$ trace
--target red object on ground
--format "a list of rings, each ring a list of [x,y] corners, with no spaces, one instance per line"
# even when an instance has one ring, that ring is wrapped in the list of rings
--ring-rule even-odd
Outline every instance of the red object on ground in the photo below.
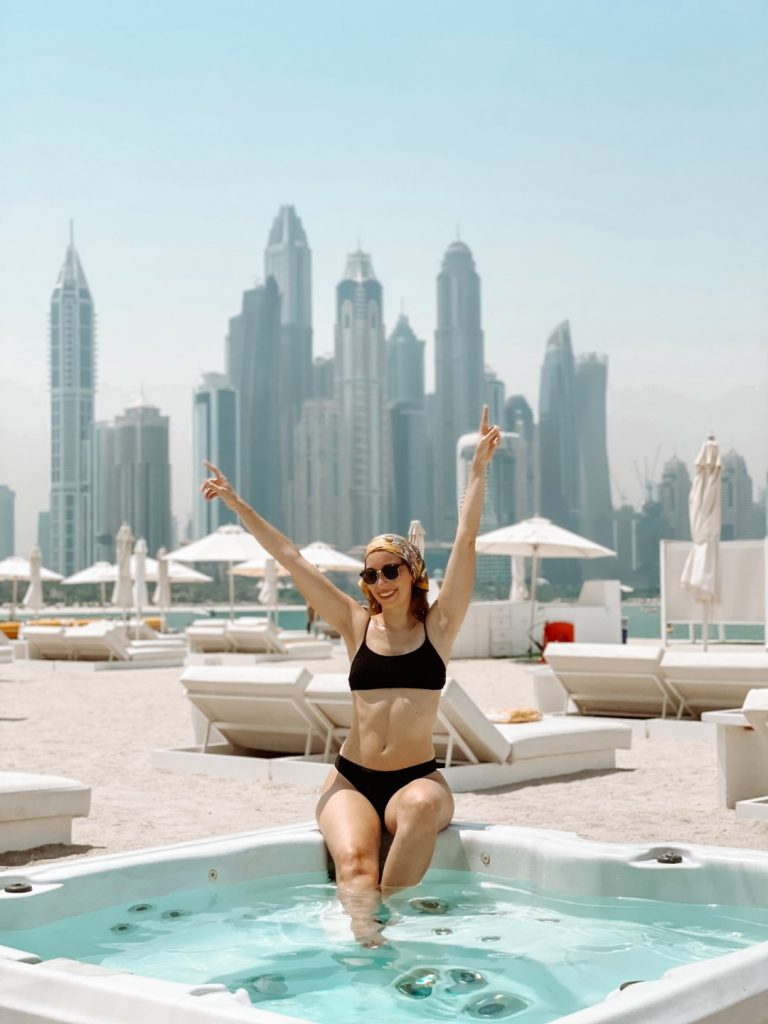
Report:
[[[542,654],[546,647],[549,642],[574,642],[575,634],[574,626],[571,622],[558,621],[553,622],[545,622],[543,632],[543,639]]]

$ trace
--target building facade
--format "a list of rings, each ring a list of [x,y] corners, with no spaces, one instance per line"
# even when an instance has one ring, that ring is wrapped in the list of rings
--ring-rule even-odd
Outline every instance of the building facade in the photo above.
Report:
[[[765,520],[760,505],[754,501],[753,482],[743,457],[733,449],[722,456],[721,490],[721,540],[759,539],[765,535]]]
[[[548,340],[540,378],[539,407],[539,469],[541,514],[566,529],[579,530],[579,448],[577,439],[574,359],[568,320],[557,327]]]
[[[538,436],[533,411],[526,398],[521,394],[511,396],[506,400],[503,424],[505,432],[519,434],[524,442],[527,472],[525,494],[526,498],[525,507],[521,512],[521,518],[529,518],[538,513],[540,507],[539,492],[539,477]]]
[[[335,356],[334,361],[336,400],[338,404],[340,439],[340,500],[338,510],[338,541],[345,547],[361,544],[386,529],[390,472],[389,428],[385,413],[386,383],[385,338],[382,317],[382,288],[375,276],[370,255],[359,250],[349,255],[343,279],[337,287]]]
[[[192,440],[193,444],[193,536],[200,539],[226,523],[235,523],[238,517],[221,501],[205,501],[200,491],[199,483],[205,471],[203,463],[207,461],[219,467],[235,488],[239,486],[238,471],[240,439],[239,431],[237,393],[224,374],[206,373],[193,396]]]
[[[611,547],[614,521],[607,447],[607,379],[608,363],[607,356],[591,353],[577,357],[575,365],[575,417],[578,443],[579,495],[579,532],[584,536],[606,547]],[[603,577],[605,572],[598,564],[582,567],[592,575]]]
[[[689,498],[691,487],[691,479],[686,464],[675,455],[664,464],[659,491],[659,497],[666,526],[666,538],[673,540],[690,540]]]
[[[95,379],[95,315],[92,297],[74,242],[73,232],[70,227],[70,240],[50,304],[49,349],[51,418],[50,568],[65,575],[70,575],[91,563],[93,554],[91,509],[91,470],[90,445],[94,411]]]
[[[116,429],[113,422],[94,422],[92,434],[92,465],[93,469],[92,506],[92,518],[94,534],[94,560],[113,563],[116,559],[116,535],[120,525],[117,477],[117,468]]]
[[[294,485],[296,495],[294,533],[293,539],[301,545],[318,540],[335,545],[342,543],[339,521],[340,501],[340,436],[338,406],[334,399],[317,398],[308,400],[303,404],[301,417],[294,432]]]
[[[9,486],[0,484],[0,559],[15,555],[15,493]]]
[[[158,408],[140,401],[129,407],[115,422],[115,464],[119,522],[128,522],[135,538],[142,537],[146,540],[149,554],[154,557],[160,547],[172,548],[171,509],[171,475],[169,459],[169,418],[161,414]]]
[[[456,489],[456,445],[460,436],[471,431],[476,431],[480,420],[484,394],[484,340],[481,317],[481,286],[471,251],[465,243],[456,240],[447,248],[437,280],[437,325],[435,333],[435,402],[436,420],[434,432],[435,491],[434,506],[434,527],[438,540],[453,540],[457,523]]]

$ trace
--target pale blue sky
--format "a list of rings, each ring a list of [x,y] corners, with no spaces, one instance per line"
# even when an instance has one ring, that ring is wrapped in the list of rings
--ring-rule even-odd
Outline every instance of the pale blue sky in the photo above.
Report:
[[[35,514],[48,503],[46,320],[49,297],[64,253],[70,216],[99,317],[99,418],[113,417],[140,389],[172,417],[175,512],[186,518],[193,483],[189,439],[191,392],[201,372],[222,369],[227,318],[238,311],[241,293],[261,272],[265,238],[280,203],[295,204],[314,250],[315,353],[332,351],[334,287],[359,234],[384,287],[386,322],[392,328],[402,301],[418,334],[428,340],[428,380],[432,369],[436,271],[458,224],[482,275],[487,363],[537,408],[538,373],[547,336],[558,322],[569,317],[576,352],[601,351],[609,355],[610,455],[617,490],[636,502],[642,493],[633,464],[677,454],[689,462],[709,429],[745,455],[755,480],[764,482],[768,461],[766,269],[768,258],[768,3],[750,0],[671,2],[390,2],[386,5],[242,2],[113,5],[33,2],[0,7],[0,480],[17,490],[19,550],[33,542]]]

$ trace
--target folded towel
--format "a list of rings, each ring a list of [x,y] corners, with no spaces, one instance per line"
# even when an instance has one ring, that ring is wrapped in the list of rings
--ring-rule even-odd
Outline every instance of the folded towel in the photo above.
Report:
[[[515,708],[511,707],[497,710],[490,717],[491,721],[501,724],[512,724],[532,722],[538,721],[542,719],[542,714],[538,709],[528,708]]]

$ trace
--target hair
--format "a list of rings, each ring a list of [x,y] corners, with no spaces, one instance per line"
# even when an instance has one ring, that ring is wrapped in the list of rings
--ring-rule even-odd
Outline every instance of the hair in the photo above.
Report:
[[[409,612],[419,621],[424,622],[430,607],[427,592],[413,585],[411,595],[411,600],[409,608]],[[383,607],[375,599],[369,589],[367,593],[368,611],[371,616],[381,613]]]

